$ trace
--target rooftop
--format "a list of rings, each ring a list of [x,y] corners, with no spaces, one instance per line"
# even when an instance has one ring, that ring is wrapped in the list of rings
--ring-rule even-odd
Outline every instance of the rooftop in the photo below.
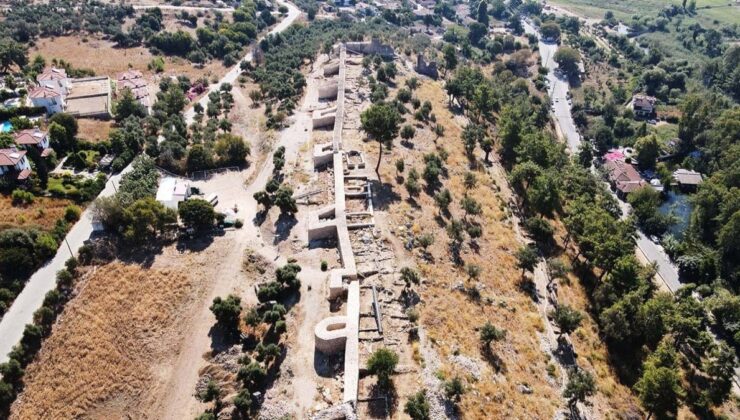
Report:
[[[0,149],[0,166],[13,166],[17,164],[25,155],[26,151],[13,148],[6,149]]]
[[[29,98],[51,98],[60,97],[61,93],[56,91],[56,90],[49,87],[44,86],[40,86],[32,89],[29,93]]]
[[[678,169],[673,172],[673,179],[680,184],[687,185],[698,185],[703,182],[703,178],[701,173],[694,171],[686,169]]]
[[[28,129],[20,131],[14,134],[14,139],[17,145],[37,145],[41,143],[46,136],[46,132],[44,132],[37,128],[32,129]]]
[[[60,80],[69,78],[68,77],[65,69],[58,68],[54,67],[45,69],[41,74],[37,75],[37,81]]]

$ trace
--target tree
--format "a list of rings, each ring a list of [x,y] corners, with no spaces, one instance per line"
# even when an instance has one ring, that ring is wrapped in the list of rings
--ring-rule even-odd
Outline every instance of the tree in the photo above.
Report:
[[[465,393],[465,387],[461,379],[457,375],[450,380],[444,383],[444,388],[446,396],[452,401],[456,403],[460,401],[461,396]]]
[[[378,142],[379,150],[378,161],[375,170],[379,177],[379,169],[382,157],[383,149],[384,144],[390,146],[393,139],[397,136],[401,119],[396,108],[388,104],[382,103],[377,103],[372,105],[361,114],[361,128]]]
[[[485,349],[490,351],[490,346],[493,341],[499,341],[503,340],[506,336],[506,330],[499,329],[497,328],[489,322],[486,322],[480,329],[480,340],[481,344]]]
[[[539,260],[539,256],[535,249],[531,246],[526,245],[519,248],[515,255],[517,262],[517,266],[522,269],[522,276],[523,278],[526,271],[533,271],[536,265]]]
[[[206,149],[202,144],[194,144],[188,151],[186,160],[186,164],[188,171],[193,172],[208,169],[213,166],[213,158],[210,149]]]
[[[281,185],[275,194],[274,200],[274,204],[278,206],[283,214],[293,215],[298,211],[296,202],[293,196],[293,189],[286,185]]]
[[[452,44],[445,44],[442,50],[443,55],[445,63],[445,71],[449,71],[455,69],[458,63],[457,52],[455,48]]]
[[[644,408],[652,415],[654,414],[660,418],[667,417],[669,418],[674,417],[678,409],[680,399],[684,396],[684,392],[680,384],[680,377],[678,372],[675,367],[671,367],[657,366],[651,363],[646,363],[644,366],[643,374],[635,385],[636,390]]]
[[[252,407],[252,395],[248,389],[241,389],[238,393],[233,399],[233,403],[239,412],[244,418],[248,418],[247,416]]]
[[[8,73],[12,66],[16,65],[19,70],[28,63],[28,61],[25,47],[21,44],[7,37],[3,37],[0,43],[0,70],[4,73]]]
[[[487,26],[479,22],[473,22],[468,25],[469,32],[468,33],[468,39],[473,46],[478,46],[483,38],[487,34],[488,30]]]
[[[449,210],[449,206],[452,201],[452,197],[450,191],[446,188],[441,191],[437,192],[434,197],[435,203],[439,209],[440,213],[447,213]]]
[[[176,222],[175,212],[160,203],[150,196],[136,201],[128,207],[124,209],[122,214],[118,213],[120,209],[111,210],[115,213],[105,215],[111,217],[104,219],[106,224],[113,223],[120,217],[123,219],[123,237],[127,242],[137,244],[144,244],[156,238],[157,234],[165,229],[166,225]]]
[[[65,129],[65,134],[66,136],[65,143],[71,147],[66,150],[72,150],[76,149],[76,137],[78,133],[78,124],[76,119],[72,115],[65,113],[55,113],[50,119],[50,124],[55,123],[61,126]]]
[[[238,331],[240,314],[242,309],[241,305],[241,301],[239,297],[234,295],[229,295],[224,299],[218,297],[214,298],[212,305],[209,308],[214,315],[220,327],[228,334],[234,334]]]
[[[557,306],[554,310],[550,312],[550,315],[559,329],[559,338],[566,334],[570,334],[580,326],[583,319],[583,314],[577,310],[565,304],[562,304]]]
[[[641,169],[650,169],[654,167],[658,156],[660,152],[660,145],[656,136],[654,135],[650,135],[648,136],[639,138],[635,143],[634,147],[637,153],[637,158],[638,164]]]
[[[131,116],[142,118],[146,117],[147,113],[146,107],[139,102],[134,96],[129,88],[124,89],[121,97],[115,104],[114,111],[115,119],[118,123]]]
[[[554,22],[548,22],[541,25],[540,29],[540,33],[543,38],[547,40],[557,41],[560,37],[560,28],[558,24]]]
[[[391,385],[391,380],[390,378],[399,360],[398,355],[390,349],[384,348],[380,348],[373,353],[368,360],[367,365],[368,371],[378,377],[378,383],[382,388],[386,388]]]
[[[593,162],[594,155],[593,154],[593,148],[590,142],[585,141],[580,144],[577,156],[577,160],[579,164],[585,168],[590,168]]]
[[[568,399],[568,406],[572,408],[579,402],[585,403],[587,399],[596,393],[596,387],[595,380],[591,373],[577,367],[569,370],[568,375],[568,382],[564,391],[563,392],[563,396]]]
[[[198,394],[199,399],[204,402],[216,401],[217,406],[221,397],[221,390],[218,384],[214,380],[209,380],[206,387],[202,392]]]
[[[180,203],[178,212],[181,219],[186,226],[199,230],[212,227],[215,219],[215,212],[212,204],[202,199],[190,199]]]
[[[244,164],[246,158],[250,153],[250,146],[239,136],[228,133],[225,133],[218,136],[215,146],[215,151],[222,163],[229,165],[235,165],[239,166]]]
[[[579,69],[578,64],[581,59],[578,51],[570,47],[564,46],[559,48],[553,57],[561,70],[570,78],[576,78],[579,74]]]
[[[18,385],[22,379],[24,374],[24,370],[19,361],[11,357],[7,362],[0,364],[0,373],[2,376],[2,380],[14,385]]]
[[[430,406],[427,400],[425,391],[421,390],[409,398],[404,408],[404,412],[413,420],[428,420],[430,417]]]
[[[400,132],[400,136],[403,140],[408,141],[414,137],[416,131],[414,127],[408,124],[403,126]]]

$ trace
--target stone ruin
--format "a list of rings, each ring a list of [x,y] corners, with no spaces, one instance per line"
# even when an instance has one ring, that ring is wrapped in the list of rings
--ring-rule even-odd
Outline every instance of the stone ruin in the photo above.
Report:
[[[390,45],[381,43],[377,37],[373,37],[370,42],[347,42],[345,45],[347,51],[358,54],[365,55],[377,55],[388,58],[392,58],[396,56],[394,50]]]
[[[439,75],[436,61],[432,61],[426,62],[422,54],[417,54],[417,62],[415,67],[415,71],[420,74],[427,76],[434,79],[438,79]]]
[[[369,43],[354,43],[340,44],[338,52],[339,62],[330,62],[324,68],[324,75],[336,75],[336,102],[332,108],[314,114],[314,126],[331,124],[317,118],[328,119],[331,114],[333,126],[332,143],[315,145],[313,156],[314,166],[318,168],[330,164],[334,167],[334,202],[311,213],[308,222],[308,241],[336,238],[342,267],[329,271],[329,300],[346,299],[346,312],[342,315],[329,316],[315,326],[315,349],[329,355],[344,352],[344,370],[343,403],[355,404],[358,397],[359,363],[360,282],[350,234],[351,230],[373,227],[374,222],[371,185],[365,172],[366,162],[362,152],[344,149],[342,138],[345,116],[346,57],[348,51],[378,54],[388,54],[387,47],[374,40]],[[348,201],[364,203],[359,210],[348,205]],[[365,45],[361,49],[358,44]]]

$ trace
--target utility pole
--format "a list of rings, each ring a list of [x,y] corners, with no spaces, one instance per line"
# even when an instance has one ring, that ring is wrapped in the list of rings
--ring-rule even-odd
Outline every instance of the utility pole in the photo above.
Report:
[[[74,258],[74,255],[71,248],[70,244],[69,244],[67,239],[65,236],[64,240],[68,248],[71,257]]]

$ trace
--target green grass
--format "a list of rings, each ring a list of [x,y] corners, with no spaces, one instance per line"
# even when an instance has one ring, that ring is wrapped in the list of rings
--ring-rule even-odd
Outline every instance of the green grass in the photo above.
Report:
[[[657,136],[659,141],[661,145],[666,145],[668,141],[678,137],[678,124],[663,124],[665,125],[654,126],[650,126],[649,131]]]

